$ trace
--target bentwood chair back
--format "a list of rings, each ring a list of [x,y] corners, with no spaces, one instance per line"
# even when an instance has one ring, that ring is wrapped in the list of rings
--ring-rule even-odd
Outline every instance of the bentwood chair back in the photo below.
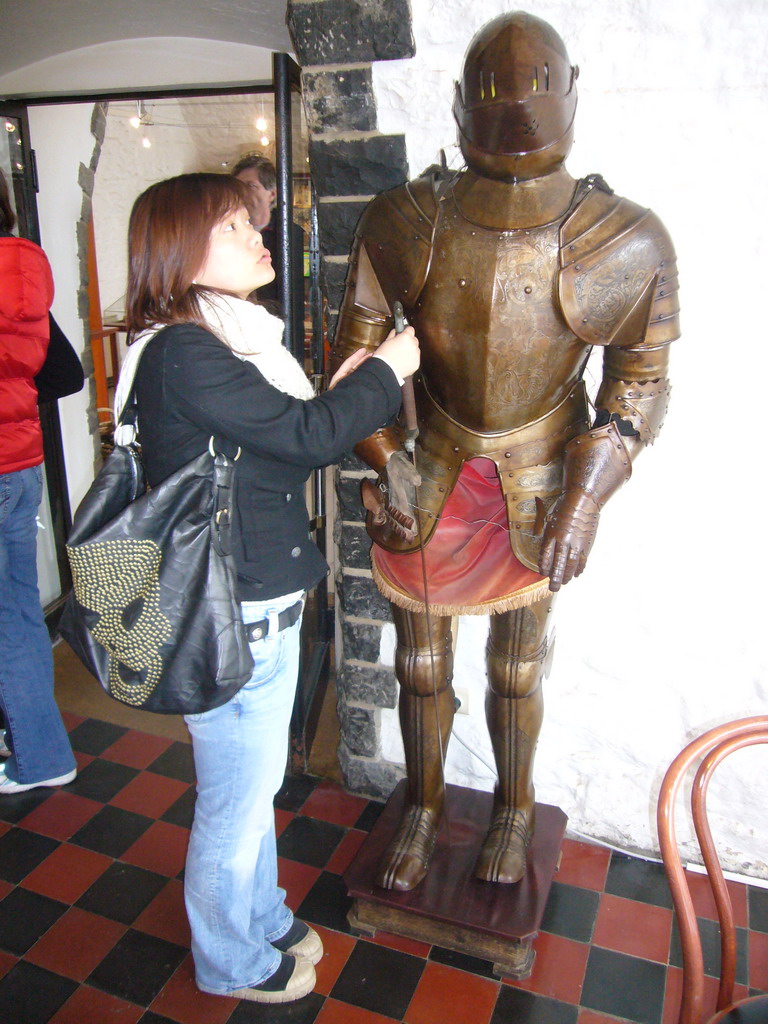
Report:
[[[768,716],[756,716],[735,721],[710,730],[686,746],[672,763],[663,780],[657,807],[657,826],[663,862],[671,891],[680,932],[683,956],[683,994],[678,1024],[766,1024],[768,1020],[768,994],[733,1002],[736,967],[736,931],[730,898],[707,817],[706,800],[708,786],[715,769],[734,751],[751,745],[768,743]],[[721,936],[721,970],[716,1015],[706,1018],[704,1008],[704,971],[702,949],[692,898],[679,853],[675,830],[675,800],[689,766],[703,757],[693,782],[691,805],[694,825],[716,904]]]

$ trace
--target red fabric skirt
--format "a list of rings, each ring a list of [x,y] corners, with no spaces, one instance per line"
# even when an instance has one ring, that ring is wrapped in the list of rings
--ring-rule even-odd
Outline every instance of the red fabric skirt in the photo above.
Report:
[[[509,610],[533,603],[548,594],[548,579],[524,566],[511,550],[505,504],[495,464],[488,459],[480,457],[465,462],[455,487],[445,505],[439,523],[424,550],[429,608],[437,614],[481,614]],[[396,605],[413,610],[422,610],[424,606],[424,575],[421,552],[391,553],[375,545],[372,551],[373,576],[382,593]]]

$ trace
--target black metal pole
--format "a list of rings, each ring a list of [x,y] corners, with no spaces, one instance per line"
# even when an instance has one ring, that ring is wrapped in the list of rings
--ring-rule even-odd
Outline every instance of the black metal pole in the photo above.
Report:
[[[274,53],[273,61],[276,137],[276,155],[278,194],[276,227],[281,264],[275,268],[281,283],[282,315],[285,325],[283,343],[303,365],[304,355],[304,338],[296,336],[296,319],[294,311],[298,302],[304,298],[295,294],[294,277],[292,271],[293,261],[300,256],[293,252],[292,224],[293,220],[293,187],[291,98],[293,70],[296,66],[286,53]]]

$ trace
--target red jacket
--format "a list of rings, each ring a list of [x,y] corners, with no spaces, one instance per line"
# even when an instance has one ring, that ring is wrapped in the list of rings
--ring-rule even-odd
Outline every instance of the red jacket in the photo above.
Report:
[[[31,241],[10,236],[0,237],[0,473],[8,473],[40,464],[43,460],[42,436],[37,407],[37,390],[33,379],[40,370],[45,360],[49,337],[48,312],[53,299],[53,279],[48,261],[42,250]]]

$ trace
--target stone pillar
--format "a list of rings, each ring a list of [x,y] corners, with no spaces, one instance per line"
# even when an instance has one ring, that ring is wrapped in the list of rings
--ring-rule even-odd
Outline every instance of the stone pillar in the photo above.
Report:
[[[355,226],[365,206],[375,194],[403,183],[409,177],[404,136],[378,133],[371,69],[372,61],[409,58],[414,55],[409,0],[288,0],[288,25],[302,72],[302,87],[309,132],[310,171],[317,195],[321,260],[321,287],[328,303],[328,333],[334,336]],[[379,761],[378,709],[397,705],[397,686],[393,669],[380,665],[379,654],[382,628],[391,618],[388,604],[379,594],[370,573],[370,543],[365,532],[359,493],[360,480],[371,472],[351,453],[338,468],[336,478],[339,512],[334,532],[340,555],[336,575],[340,645],[337,680],[338,706],[341,727],[340,762],[348,789],[372,796],[387,797],[398,778],[396,767]]]

